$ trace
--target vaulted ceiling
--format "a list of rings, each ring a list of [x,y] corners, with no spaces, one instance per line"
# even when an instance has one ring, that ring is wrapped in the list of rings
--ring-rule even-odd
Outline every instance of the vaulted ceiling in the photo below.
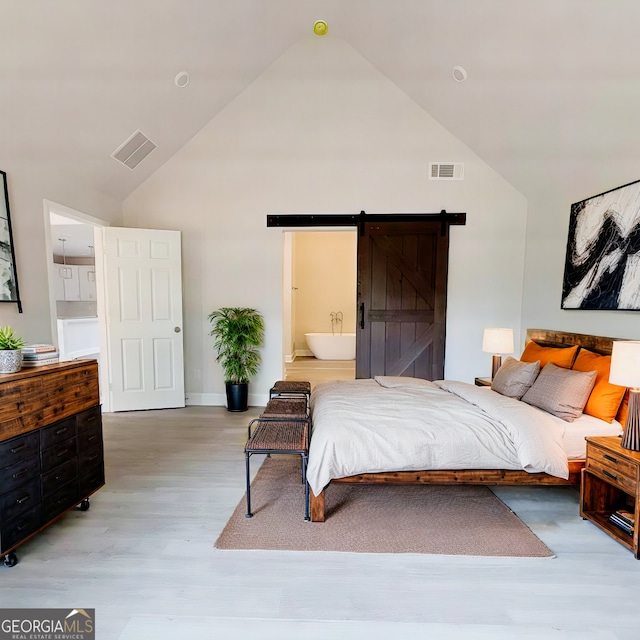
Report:
[[[156,170],[290,46],[304,38],[313,38],[312,25],[319,18],[329,22],[328,38],[342,38],[530,199],[559,185],[576,199],[640,178],[640,2],[634,0],[40,0],[3,0],[0,10],[0,162],[47,162],[63,168],[83,183],[120,200]],[[136,130],[142,130],[158,147],[132,171],[110,157],[113,151]],[[454,65],[464,66],[469,77],[461,84],[451,77]],[[173,79],[184,70],[191,76],[187,86],[179,89]]]

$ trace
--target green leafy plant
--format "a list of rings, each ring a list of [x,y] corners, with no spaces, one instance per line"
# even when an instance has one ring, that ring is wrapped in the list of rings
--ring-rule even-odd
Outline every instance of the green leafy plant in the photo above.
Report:
[[[25,343],[21,337],[17,336],[11,327],[7,326],[0,327],[0,350],[21,350]]]
[[[212,327],[210,335],[214,337],[214,348],[218,354],[216,359],[221,365],[224,372],[225,382],[235,384],[247,384],[252,377],[256,375],[261,362],[261,356],[258,350],[263,344],[264,336],[264,322],[261,314],[254,309],[234,307],[224,307],[211,313],[208,317]]]

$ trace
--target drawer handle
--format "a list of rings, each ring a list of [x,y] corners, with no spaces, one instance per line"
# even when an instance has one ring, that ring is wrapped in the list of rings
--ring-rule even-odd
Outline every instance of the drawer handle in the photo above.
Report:
[[[24,442],[23,444],[11,449],[11,453],[13,454],[18,452],[22,450],[27,448],[27,446]]]
[[[617,459],[607,454],[603,454],[603,457],[607,460],[609,461],[617,464]]]
[[[68,452],[68,449],[65,448],[57,453],[57,457],[60,457],[64,455]]]
[[[12,476],[14,479],[18,478],[28,472],[28,469],[25,468],[18,472],[12,475]]]
[[[60,435],[64,433],[68,430],[68,427],[66,427],[56,430],[55,435]]]
[[[96,420],[96,416],[94,415],[87,417],[86,420],[87,422],[91,422]]]
[[[96,453],[88,458],[88,461],[93,461],[99,457]]]
[[[16,500],[16,504],[22,504],[30,499],[30,495],[26,495],[26,496]]]
[[[16,528],[16,530],[20,532],[24,529],[29,527],[30,526],[32,521],[30,520],[23,520]]]
[[[97,434],[96,436],[95,434],[87,438],[87,441],[91,441],[96,439],[97,438]]]
[[[608,477],[614,480],[618,480],[617,475],[611,473],[606,470],[602,470],[602,473]]]

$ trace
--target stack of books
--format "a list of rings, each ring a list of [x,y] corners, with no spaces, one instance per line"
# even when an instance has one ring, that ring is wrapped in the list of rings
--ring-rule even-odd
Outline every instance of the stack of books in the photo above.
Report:
[[[33,367],[54,364],[59,361],[59,353],[54,345],[46,344],[30,344],[22,348],[22,367]]]
[[[634,514],[629,511],[620,509],[613,512],[609,517],[609,521],[630,535],[633,535],[635,521]]]

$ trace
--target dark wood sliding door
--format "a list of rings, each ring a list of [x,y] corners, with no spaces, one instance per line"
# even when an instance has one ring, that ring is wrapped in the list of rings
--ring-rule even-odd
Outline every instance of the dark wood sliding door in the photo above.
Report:
[[[368,378],[376,375],[409,376],[433,380],[444,378],[445,334],[449,232],[449,226],[438,221],[417,222],[365,223],[358,244],[358,313],[356,371],[356,378]]]

